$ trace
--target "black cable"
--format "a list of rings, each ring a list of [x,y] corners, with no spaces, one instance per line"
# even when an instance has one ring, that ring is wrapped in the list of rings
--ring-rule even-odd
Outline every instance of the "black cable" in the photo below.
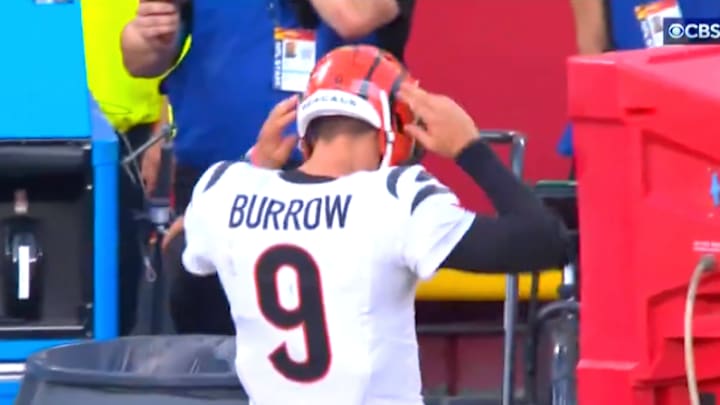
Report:
[[[537,350],[538,344],[537,340],[533,334],[537,326],[538,319],[539,295],[539,291],[540,271],[533,271],[531,274],[531,281],[527,319],[528,329],[529,333],[525,340],[525,389],[528,403],[532,405],[537,403]]]

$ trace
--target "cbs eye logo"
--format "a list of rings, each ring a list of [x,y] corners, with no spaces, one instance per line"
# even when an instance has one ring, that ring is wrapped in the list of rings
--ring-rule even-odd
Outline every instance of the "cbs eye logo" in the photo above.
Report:
[[[720,39],[720,23],[715,22],[711,23],[699,22],[701,23],[673,23],[668,26],[667,31],[667,35],[670,39],[677,40],[683,39],[707,41],[708,40],[716,40]]]
[[[680,39],[684,36],[685,32],[685,29],[683,25],[679,23],[674,23],[669,26],[668,30],[668,34],[671,38],[676,39]]]

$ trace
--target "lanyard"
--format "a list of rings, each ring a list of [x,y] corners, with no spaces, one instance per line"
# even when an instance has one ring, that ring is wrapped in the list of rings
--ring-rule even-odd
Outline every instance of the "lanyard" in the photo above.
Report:
[[[280,27],[280,19],[282,10],[281,7],[280,0],[268,0],[268,12],[271,19],[275,27]]]

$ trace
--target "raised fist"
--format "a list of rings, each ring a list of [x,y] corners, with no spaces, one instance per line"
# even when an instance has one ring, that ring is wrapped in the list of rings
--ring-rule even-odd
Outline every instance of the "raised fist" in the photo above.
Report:
[[[140,0],[139,6],[137,10],[136,16],[132,23],[136,28],[139,34],[145,38],[148,43],[160,46],[173,46],[179,29],[180,23],[180,9],[177,1],[171,0]]]

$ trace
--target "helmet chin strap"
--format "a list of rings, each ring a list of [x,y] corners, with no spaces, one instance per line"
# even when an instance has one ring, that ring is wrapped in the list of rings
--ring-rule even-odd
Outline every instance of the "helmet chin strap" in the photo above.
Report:
[[[382,110],[382,123],[383,127],[382,130],[385,134],[385,139],[386,143],[385,150],[379,167],[386,167],[391,165],[391,161],[393,154],[393,148],[395,140],[395,134],[392,128],[389,100],[387,94],[384,90],[380,90],[379,96]]]

